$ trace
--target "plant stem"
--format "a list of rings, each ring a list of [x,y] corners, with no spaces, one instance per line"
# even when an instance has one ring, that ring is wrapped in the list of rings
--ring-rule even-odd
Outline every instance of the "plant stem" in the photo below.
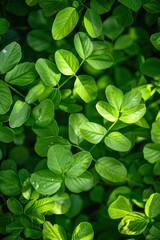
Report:
[[[9,88],[11,89],[23,98],[25,99],[25,96],[22,94],[17,90],[7,83],[6,83]]]
[[[71,76],[64,81],[59,87],[59,89],[64,85],[73,77],[75,76],[73,75]]]
[[[109,127],[108,132],[112,129],[115,124],[117,123],[118,119]]]

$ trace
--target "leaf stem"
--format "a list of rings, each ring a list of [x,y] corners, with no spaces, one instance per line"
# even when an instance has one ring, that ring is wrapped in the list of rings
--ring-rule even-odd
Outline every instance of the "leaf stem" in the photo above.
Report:
[[[59,89],[64,85],[73,77],[75,76],[73,75],[71,76],[64,81],[59,87]]]
[[[6,83],[9,88],[11,89],[23,98],[25,99],[25,96],[22,94],[17,90],[7,83]]]
[[[118,119],[108,128],[108,132],[112,129],[115,124],[117,123]]]

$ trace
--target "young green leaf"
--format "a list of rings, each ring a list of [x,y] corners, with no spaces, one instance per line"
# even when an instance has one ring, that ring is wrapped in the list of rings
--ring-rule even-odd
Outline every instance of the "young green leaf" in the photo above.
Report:
[[[86,29],[86,30],[88,33],[92,38],[96,38],[99,37],[102,31],[102,22],[101,18],[97,12],[96,12],[92,9],[87,9],[87,10],[84,16],[84,25]]]
[[[65,184],[68,189],[72,192],[77,193],[79,193],[83,191],[87,191],[92,187],[93,183],[93,177],[91,173],[86,171],[87,172],[85,172],[81,175],[77,177],[72,177],[66,176],[65,180]]]
[[[0,141],[5,143],[9,143],[13,141],[15,136],[15,133],[11,128],[3,126],[0,126]]]
[[[154,122],[152,125],[151,134],[151,138],[154,143],[159,143],[160,145],[160,119],[157,120],[159,121]]]
[[[57,68],[55,64],[50,61],[46,59],[40,58],[41,59],[37,59],[39,60],[37,61],[35,66],[37,71],[44,83],[48,86],[52,87],[56,86],[59,82],[61,77],[61,75]]]
[[[124,27],[119,24],[119,23],[114,16],[111,16],[107,18],[103,23],[103,29],[104,35],[106,35],[109,39],[114,40],[124,31]]]
[[[156,33],[155,33],[151,35],[150,40],[153,45],[156,49],[160,51],[160,32]]]
[[[157,217],[160,213],[160,195],[159,193],[155,193],[151,195],[147,201],[145,205],[145,213],[148,217],[153,218]]]
[[[54,202],[55,200],[55,205],[53,209],[49,211],[52,213],[55,214],[65,214],[67,211],[68,213],[68,211],[71,206],[71,202],[69,194],[65,193],[57,193],[53,196]]]
[[[103,70],[111,67],[113,64],[114,59],[113,58],[110,54],[102,54],[100,55],[92,55],[87,59],[86,60],[87,63],[92,67],[98,70]]]
[[[19,86],[25,86],[31,83],[36,79],[37,75],[35,68],[35,64],[34,63],[26,62],[25,63],[21,63],[14,67],[11,71],[7,72],[6,76],[5,77],[5,81],[8,83]]]
[[[65,147],[65,148],[70,150],[71,149],[71,145],[69,141],[68,140],[63,138],[64,137],[56,136],[50,136],[52,137],[47,137],[39,138],[36,143],[35,146],[35,150],[38,155],[42,157],[46,157],[47,155],[48,150],[52,145],[56,144],[60,144]]]
[[[81,222],[74,230],[72,235],[72,239],[70,240],[82,240],[84,239],[89,240],[93,240],[94,236],[94,232],[91,224],[87,222]]]
[[[84,152],[80,152],[74,155],[73,156],[73,160],[72,164],[70,168],[67,172],[66,174],[71,177],[77,177],[79,176],[87,170],[90,165],[92,161],[92,155],[88,152],[82,151]]]
[[[107,120],[111,122],[115,122],[118,118],[119,114],[119,111],[117,109],[106,102],[102,101],[100,101],[96,104],[96,108],[99,114]]]
[[[125,94],[124,97],[122,104],[121,111],[122,109],[122,113],[125,112],[127,112],[128,115],[131,111],[131,113],[135,111],[139,105],[141,101],[142,96],[141,92],[137,89],[132,89],[132,90]]]
[[[42,231],[43,239],[46,240],[67,240],[67,237],[64,229],[62,229],[64,228],[56,224],[52,225],[49,221],[46,221],[43,225],[43,233]]]
[[[119,118],[121,121],[129,124],[138,122],[144,115],[146,112],[146,108],[145,104],[140,104],[137,108],[136,110],[131,113],[130,114],[129,110],[122,113],[121,117]]]
[[[104,141],[107,146],[108,147],[116,151],[123,152],[129,151],[129,150],[131,147],[131,143],[129,139],[125,136],[119,132],[113,132],[111,133],[105,137]]]
[[[7,202],[7,206],[10,211],[14,214],[16,215],[20,215],[23,214],[23,208],[19,201],[16,199],[12,197],[8,199]]]
[[[96,161],[95,168],[97,172],[98,172],[100,176],[111,182],[118,183],[120,183],[126,181],[127,174],[127,170],[123,164],[117,160],[113,158],[109,157],[102,157]]]
[[[138,235],[142,233],[146,228],[149,222],[145,215],[141,213],[133,212],[124,217],[121,221],[118,227],[118,229],[121,234],[132,235]]]
[[[92,54],[93,49],[93,45],[91,41],[87,35],[86,34],[82,32],[78,32],[75,36],[74,38],[74,42],[75,48],[80,57],[85,60],[87,58]]]
[[[141,66],[141,70],[144,75],[151,77],[159,77],[160,75],[160,70],[159,66],[160,64],[160,60],[159,58],[151,57],[153,58],[148,58]]]
[[[52,30],[52,35],[55,40],[60,40],[67,36],[69,34],[70,34],[77,24],[79,17],[77,12],[75,8],[71,7],[67,7],[62,10],[57,14],[55,19],[53,23]]]
[[[37,105],[34,109],[33,107],[32,113],[33,117],[35,120],[35,124],[40,127],[44,127],[51,123],[53,121],[54,115],[54,105],[52,101],[48,99],[43,100],[39,105]]]
[[[160,158],[160,144],[150,143],[149,143],[145,145],[143,150],[144,158],[149,162],[152,164],[156,163]]]
[[[81,76],[77,76],[74,86],[75,89],[78,95],[87,103],[93,100],[97,97],[97,88],[96,83],[93,77],[85,75],[79,75]]]
[[[75,75],[79,68],[79,62],[77,58],[69,51],[61,49],[61,50],[56,51],[55,56],[55,60],[58,68],[60,72],[64,74],[65,75]]]
[[[0,171],[0,191],[4,194],[8,196],[15,196],[21,193],[21,187],[19,179],[15,171],[11,170],[6,170],[4,171]]]
[[[104,127],[99,124],[91,122],[87,122],[89,123],[83,123],[80,127],[80,133],[84,139],[88,140],[87,141],[92,143],[95,144],[99,143],[104,137],[107,133],[107,131]]]
[[[8,21],[4,18],[0,18],[0,34],[5,34],[7,31],[10,25]]]
[[[57,174],[63,174],[67,172],[71,166],[72,164],[73,158],[72,160],[72,155],[71,151],[70,151],[66,149],[61,145],[59,144],[55,144],[57,145],[52,146],[48,151],[47,157],[48,155],[47,161],[47,165],[49,169],[53,172]]]
[[[129,0],[118,0],[118,1],[127,7],[136,12],[140,9],[142,4],[141,1],[142,0],[133,0],[135,1]]]
[[[105,2],[102,0],[91,0],[90,4],[92,9],[95,11],[99,14],[103,14],[110,11],[111,8],[114,2],[114,0],[109,0]]]
[[[106,97],[110,104],[111,105],[117,109],[120,110],[123,100],[123,92],[119,89],[112,85],[111,85],[107,86],[107,87],[105,91]]]
[[[57,175],[52,172],[48,170],[41,170],[36,172],[31,175],[31,183],[35,190],[41,194],[50,195],[51,195],[58,191],[61,186],[61,184],[62,180],[61,175]]]
[[[25,100],[28,104],[31,104],[35,102],[36,100],[37,102],[38,97],[42,94],[43,94],[45,87],[44,85],[40,83],[41,84],[38,84],[29,90],[28,94],[26,95]]]
[[[0,94],[1,92],[0,97],[0,114],[4,114],[9,111],[10,107],[12,103],[12,97],[11,92],[9,88],[6,83],[1,80],[0,81]]]
[[[19,127],[23,125],[23,123],[27,121],[30,115],[31,111],[31,106],[26,103],[19,100],[17,101],[15,102],[17,103],[15,103],[10,116],[9,123],[10,127],[13,128]]]
[[[88,119],[81,113],[77,113],[75,114],[70,114],[69,119],[69,138],[72,143],[79,145],[83,140],[82,136],[80,134],[80,125],[82,125],[84,123],[88,122]]]
[[[21,58],[22,54],[21,52],[21,48],[19,44],[15,42],[13,42],[11,43],[4,48],[0,53],[0,74],[3,74],[9,71],[15,67],[17,65]]]
[[[124,217],[128,214],[132,212],[132,206],[128,199],[125,197],[120,195],[120,197],[119,195],[116,201],[112,202],[108,209],[108,211],[110,218],[115,219],[123,218]]]

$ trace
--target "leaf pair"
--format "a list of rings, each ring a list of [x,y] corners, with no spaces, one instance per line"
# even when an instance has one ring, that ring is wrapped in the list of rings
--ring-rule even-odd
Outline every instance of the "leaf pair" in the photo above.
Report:
[[[43,239],[46,240],[67,240],[67,236],[65,230],[60,226],[56,224],[52,225],[49,221],[46,221],[43,226]],[[94,234],[93,229],[91,224],[87,222],[82,222],[74,229],[71,240],[83,240],[81,239],[93,240]]]

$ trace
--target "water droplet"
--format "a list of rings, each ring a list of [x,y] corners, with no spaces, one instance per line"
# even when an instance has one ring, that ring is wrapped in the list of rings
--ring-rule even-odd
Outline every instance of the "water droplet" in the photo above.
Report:
[[[34,185],[34,182],[31,183]]]
[[[53,142],[50,143],[53,144]]]
[[[54,181],[54,179],[51,179],[51,181]]]
[[[44,185],[43,187],[45,188],[47,186]]]
[[[39,184],[36,184],[35,188],[37,189],[39,186]]]
[[[8,52],[6,51],[8,50],[4,49],[1,51],[5,54]]]

